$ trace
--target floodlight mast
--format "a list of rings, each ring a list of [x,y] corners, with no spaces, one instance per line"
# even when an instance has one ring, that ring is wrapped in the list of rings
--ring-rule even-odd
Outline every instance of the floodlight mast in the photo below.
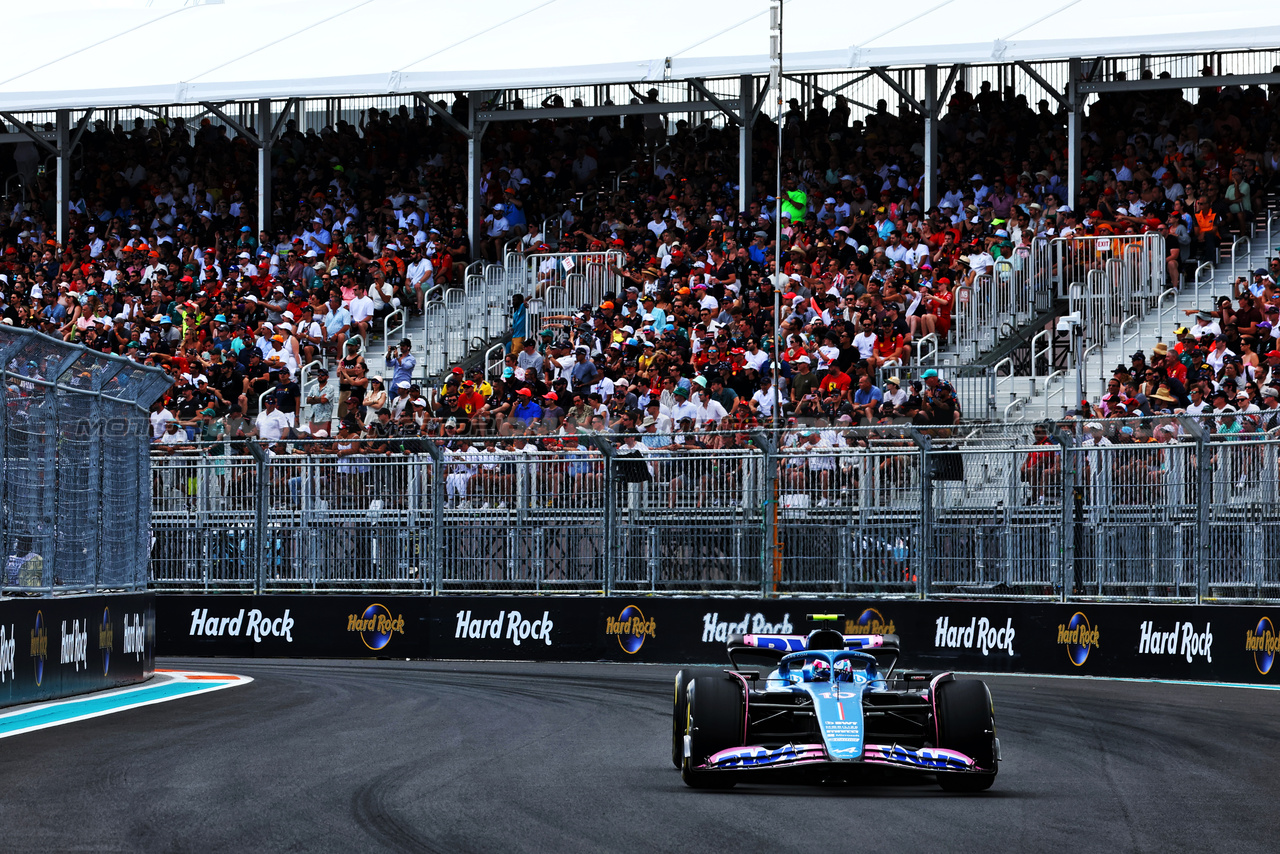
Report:
[[[772,425],[776,432],[780,423],[780,344],[781,280],[782,270],[781,251],[782,235],[781,212],[783,201],[783,175],[782,168],[783,146],[783,95],[782,91],[783,49],[783,10],[784,0],[772,0],[770,7],[770,85],[775,93],[777,130],[776,183],[775,203],[773,212],[775,227],[775,267],[773,279],[774,304],[773,309],[773,332],[770,358],[772,362],[770,369],[773,394]]]

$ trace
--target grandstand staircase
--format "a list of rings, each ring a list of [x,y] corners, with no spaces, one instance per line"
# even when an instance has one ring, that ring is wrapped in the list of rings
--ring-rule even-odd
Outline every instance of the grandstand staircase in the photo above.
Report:
[[[1140,301],[1123,318],[1113,311],[1093,345],[1083,348],[1082,386],[1084,398],[1096,403],[1105,392],[1106,385],[1118,365],[1130,366],[1132,354],[1141,350],[1149,356],[1156,343],[1174,344],[1174,329],[1194,321],[1187,311],[1210,310],[1220,296],[1231,296],[1231,285],[1237,276],[1249,277],[1253,269],[1267,266],[1280,248],[1280,212],[1274,209],[1261,211],[1252,235],[1234,235],[1230,243],[1223,241],[1218,264],[1200,264],[1193,275],[1185,277],[1179,289],[1166,289],[1158,296]],[[1030,338],[1030,374],[995,377],[996,411],[1007,421],[1059,418],[1076,408],[1076,370],[1072,343],[1068,333],[1058,333],[1052,320]],[[1067,312],[1078,307],[1068,303]]]
[[[1078,300],[1065,302],[1035,286],[1033,272],[1016,271],[1013,291],[1038,292],[1019,306],[1006,302],[987,315],[970,318],[968,334],[922,340],[916,364],[894,372],[911,379],[913,368],[937,367],[959,387],[973,386],[968,396],[982,404],[964,406],[978,420],[1022,421],[1061,417],[1076,407],[1076,367],[1070,334],[1055,330],[1058,315],[1085,308]],[[392,376],[386,361],[387,345],[408,337],[419,362],[414,378],[427,385],[438,385],[452,365],[479,366],[490,376],[500,369],[511,326],[511,297],[541,290],[545,298],[530,305],[530,330],[609,287],[602,263],[595,272],[562,270],[550,288],[534,281],[537,262],[522,257],[515,240],[507,246],[502,265],[477,261],[466,268],[462,285],[438,286],[429,291],[426,313],[414,317],[402,309],[375,323],[373,341],[360,343],[372,375]],[[1216,296],[1229,295],[1234,277],[1268,265],[1280,242],[1280,209],[1261,210],[1253,232],[1224,242],[1217,265],[1203,264],[1175,290],[1154,284],[1121,307],[1112,302],[1100,320],[1095,309],[1082,370],[1083,397],[1097,402],[1117,364],[1128,365],[1135,350],[1149,353],[1158,342],[1172,343],[1174,329],[1191,321],[1186,311],[1211,308]],[[314,365],[303,370],[303,382],[314,381]],[[550,219],[543,228],[554,230],[558,222]]]

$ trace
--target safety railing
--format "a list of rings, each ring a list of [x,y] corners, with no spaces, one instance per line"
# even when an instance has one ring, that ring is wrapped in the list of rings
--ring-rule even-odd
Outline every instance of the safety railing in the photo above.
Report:
[[[925,373],[932,370],[937,376],[939,382],[952,388],[964,419],[981,420],[992,419],[999,415],[996,411],[997,395],[996,386],[997,370],[993,367],[977,365],[936,366],[931,363],[916,362],[907,365],[880,367],[876,369],[875,385],[882,389],[890,378],[897,379],[901,389],[909,394],[914,391],[922,392],[929,383]]]
[[[1130,315],[1120,324],[1119,334],[1122,352],[1128,353],[1130,346],[1135,346],[1139,338],[1140,328],[1140,318],[1136,315]]]
[[[1164,289],[1165,262],[1165,244],[1162,235],[1151,233],[1143,235],[1120,235],[1056,238],[1051,241],[1052,270],[1051,277],[1052,285],[1059,298],[1066,298],[1072,283],[1087,281],[1091,272],[1104,269],[1109,260],[1120,260],[1133,269],[1136,291],[1152,298]]]
[[[447,326],[445,337],[445,351],[447,362],[456,362],[465,357],[467,353],[468,334],[466,296],[465,290],[461,288],[450,288],[445,293],[444,303]]]
[[[552,286],[568,286],[567,277],[576,274],[582,276],[581,284],[569,292],[575,306],[585,303],[598,304],[607,290],[617,290],[617,277],[611,270],[625,262],[625,254],[615,251],[596,252],[550,253],[533,253],[524,258],[524,276],[528,289],[525,296],[539,295]]]
[[[1179,292],[1176,288],[1169,288],[1159,295],[1156,305],[1157,323],[1157,342],[1163,341],[1166,330],[1171,334],[1174,328],[1173,321],[1177,318],[1174,313]]]
[[[1043,329],[1032,336],[1030,343],[1030,374],[1033,381],[1045,375],[1053,372],[1054,331],[1050,329]],[[1043,361],[1044,368],[1040,367]]]
[[[1213,284],[1215,272],[1214,265],[1210,262],[1206,261],[1199,264],[1194,271],[1193,284],[1193,290],[1196,305],[1199,309],[1204,307],[1202,295],[1202,287]]]
[[[485,366],[484,370],[486,378],[491,381],[495,379],[500,379],[505,360],[506,349],[506,345],[502,343],[498,343],[491,346],[486,352],[484,362]]]
[[[1233,239],[1230,249],[1231,259],[1230,273],[1232,282],[1236,281],[1237,273],[1237,267],[1239,259],[1243,258],[1246,266],[1245,272],[1247,277],[1249,272],[1248,268],[1248,263],[1251,253],[1251,241],[1247,236],[1241,235]]]
[[[408,320],[408,310],[404,307],[388,313],[383,319],[383,341],[389,346],[393,343],[404,338]]]
[[[449,325],[448,311],[444,301],[432,301],[427,304],[424,313],[424,347],[423,360],[425,376],[430,378],[441,376],[448,367],[448,345],[447,340]]]
[[[935,333],[928,333],[915,342],[915,361],[922,363],[928,362],[936,366],[939,360],[939,336]]]
[[[1280,524],[1280,441],[1247,418],[1161,419],[1103,419],[1098,428],[1075,421],[946,428],[885,425],[846,431],[818,425],[761,433],[436,437],[365,438],[338,455],[335,441],[276,445],[267,454],[245,439],[154,455],[151,566],[156,587],[177,590],[419,590],[429,592],[690,592],[1133,599],[1229,601],[1280,599],[1280,553],[1266,545]]]
[[[318,381],[316,377],[317,370],[323,367],[321,360],[314,360],[302,366],[299,371],[298,378],[299,392],[300,396],[298,417],[300,422],[305,412],[309,423],[316,423],[310,414],[310,405],[306,404],[307,399],[318,392]],[[262,410],[261,402],[266,398],[259,396],[259,411]],[[336,405],[333,410],[335,417],[337,413]],[[327,429],[331,429],[333,424],[329,424]]]
[[[1044,402],[1044,418],[1059,418],[1064,416],[1067,410],[1066,401],[1067,379],[1066,372],[1062,370],[1055,370],[1044,378],[1043,386]]]

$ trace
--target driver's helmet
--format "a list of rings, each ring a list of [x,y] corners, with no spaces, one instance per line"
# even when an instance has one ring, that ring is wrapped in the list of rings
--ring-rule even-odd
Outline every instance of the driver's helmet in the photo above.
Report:
[[[836,661],[833,670],[833,681],[852,681],[852,675],[853,669],[852,662],[848,659],[843,659]]]
[[[832,673],[830,664],[824,659],[815,659],[805,667],[805,675],[806,681],[815,682],[830,681]]]

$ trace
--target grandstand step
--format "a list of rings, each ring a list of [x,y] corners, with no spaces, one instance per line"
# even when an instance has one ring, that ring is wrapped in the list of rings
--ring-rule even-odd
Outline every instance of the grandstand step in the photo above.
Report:
[[[1217,266],[1212,279],[1201,285],[1198,299],[1195,288],[1186,283],[1172,304],[1162,312],[1150,311],[1122,337],[1115,335],[1085,361],[1083,376],[1083,397],[1095,404],[1106,391],[1106,385],[1117,365],[1130,365],[1133,352],[1140,350],[1149,356],[1153,347],[1161,341],[1170,346],[1174,341],[1172,333],[1177,326],[1188,325],[1191,318],[1185,311],[1210,308],[1213,297],[1231,294],[1230,266]],[[1068,367],[1060,377],[1047,384],[1044,377],[1008,377],[997,380],[997,412],[1001,413],[1017,399],[1026,402],[1010,409],[1008,420],[1036,420],[1042,418],[1058,418],[1077,407],[1075,367]],[[1255,239],[1248,255],[1237,262],[1237,275],[1245,275],[1244,271],[1267,267],[1276,250]]]

